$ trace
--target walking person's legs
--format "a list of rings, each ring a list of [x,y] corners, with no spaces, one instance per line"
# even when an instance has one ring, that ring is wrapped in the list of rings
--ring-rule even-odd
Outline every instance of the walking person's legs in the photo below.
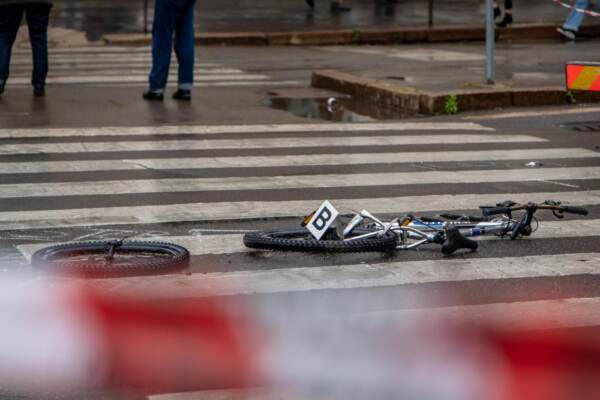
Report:
[[[0,7],[0,95],[4,90],[5,85],[9,76],[10,62],[12,49],[24,11],[24,6],[15,5],[17,6],[6,6]]]
[[[193,86],[194,79],[195,45],[194,12],[196,0],[188,0],[181,10],[175,28],[175,50],[179,66],[178,73],[178,88],[173,97],[180,100],[191,100],[191,90]]]
[[[562,27],[560,27],[556,30],[560,33],[565,37],[570,40],[574,40],[579,29],[583,21],[584,13],[576,10],[572,10],[569,15]],[[577,0],[575,7],[576,9],[585,10],[589,9],[589,0]]]
[[[26,5],[26,15],[33,56],[33,63],[32,84],[34,87],[34,95],[39,97],[45,95],[45,86],[48,69],[48,43],[47,34],[49,21],[50,7],[47,5]]]
[[[497,23],[499,27],[506,27],[512,25],[514,21],[513,19],[513,15],[512,11],[513,7],[513,3],[512,0],[505,0],[505,5],[504,16],[501,22]]]
[[[144,93],[144,98],[150,100],[163,100],[164,92],[167,83],[173,45],[173,37],[175,24],[178,13],[178,7],[169,0],[155,0],[155,11],[152,38],[152,67],[149,78],[149,90]]]

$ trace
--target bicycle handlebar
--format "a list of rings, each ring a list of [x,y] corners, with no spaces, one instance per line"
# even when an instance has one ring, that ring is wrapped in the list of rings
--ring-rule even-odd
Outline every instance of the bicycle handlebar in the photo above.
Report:
[[[496,215],[501,214],[508,214],[513,211],[526,210],[532,207],[536,210],[539,209],[551,210],[556,212],[563,213],[563,212],[568,213],[576,214],[585,216],[588,215],[588,210],[582,207],[570,206],[551,205],[545,204],[519,204],[512,207],[487,207],[482,209],[483,215],[488,216]]]
[[[580,215],[587,216],[589,212],[588,211],[587,209],[581,207],[569,206],[562,206],[560,211],[568,213],[576,214]]]

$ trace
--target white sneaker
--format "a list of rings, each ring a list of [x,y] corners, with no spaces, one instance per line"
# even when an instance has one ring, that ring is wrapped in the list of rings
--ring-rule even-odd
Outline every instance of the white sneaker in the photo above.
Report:
[[[558,28],[557,29],[557,33],[558,32],[562,35],[569,40],[575,40],[576,36],[576,34],[574,31],[560,27]]]

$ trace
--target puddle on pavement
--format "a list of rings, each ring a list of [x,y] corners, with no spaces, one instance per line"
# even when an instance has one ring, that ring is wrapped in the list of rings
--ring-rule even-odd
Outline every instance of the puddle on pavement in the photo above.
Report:
[[[413,118],[419,115],[387,107],[377,104],[366,104],[351,97],[298,98],[278,97],[271,97],[267,102],[271,108],[290,112],[296,116],[309,119],[325,120],[335,122],[362,122],[378,120],[390,120],[408,118]]]

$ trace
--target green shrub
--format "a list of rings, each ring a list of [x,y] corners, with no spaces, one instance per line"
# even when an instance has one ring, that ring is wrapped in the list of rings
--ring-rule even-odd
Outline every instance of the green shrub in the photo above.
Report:
[[[351,41],[352,44],[358,44],[360,43],[362,38],[362,34],[360,30],[356,29],[355,28],[352,32]]]
[[[449,95],[446,99],[446,101],[444,107],[444,113],[450,115],[458,113],[459,109],[458,108],[458,99],[456,95]]]

